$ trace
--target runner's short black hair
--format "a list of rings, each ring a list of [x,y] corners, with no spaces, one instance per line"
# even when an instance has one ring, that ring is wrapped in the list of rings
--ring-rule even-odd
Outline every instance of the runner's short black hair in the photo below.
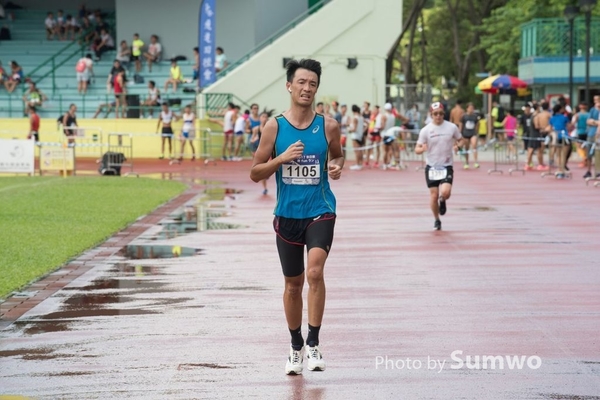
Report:
[[[320,83],[320,78],[322,70],[320,62],[312,59],[301,59],[300,61],[296,60],[291,60],[286,64],[287,76],[287,82],[292,83],[295,73],[299,69],[305,69],[314,72],[317,76],[317,88]]]
[[[360,107],[356,105],[352,105],[351,110],[352,108],[352,112],[359,113],[360,111]]]

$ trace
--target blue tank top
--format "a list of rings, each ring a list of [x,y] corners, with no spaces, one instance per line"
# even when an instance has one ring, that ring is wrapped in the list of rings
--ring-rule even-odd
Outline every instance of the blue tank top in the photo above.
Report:
[[[587,123],[588,118],[590,113],[586,112],[581,112],[578,114],[577,123],[577,133],[580,134],[584,134],[586,133],[588,128]]]
[[[286,151],[289,146],[299,140],[304,144],[303,157],[283,165],[276,171],[277,193],[277,202],[274,213],[277,216],[298,219],[313,218],[326,213],[335,213],[336,207],[336,200],[330,188],[328,180],[328,144],[325,131],[324,115],[317,114],[308,128],[300,130],[291,125],[287,119],[282,115],[277,116],[278,131],[275,143],[273,156],[276,157]]]
[[[249,118],[250,126],[251,131],[254,127],[256,127],[260,125],[260,119],[253,119],[251,115]]]

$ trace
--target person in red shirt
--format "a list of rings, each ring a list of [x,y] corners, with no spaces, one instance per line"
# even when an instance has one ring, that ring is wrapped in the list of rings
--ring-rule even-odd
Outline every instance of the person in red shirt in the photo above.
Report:
[[[34,138],[35,142],[39,142],[39,138],[40,118],[39,116],[36,112],[36,108],[30,105],[29,110],[30,130],[27,138],[29,139]]]

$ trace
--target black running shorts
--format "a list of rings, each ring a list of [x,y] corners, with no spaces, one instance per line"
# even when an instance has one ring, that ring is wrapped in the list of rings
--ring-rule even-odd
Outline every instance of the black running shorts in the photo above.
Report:
[[[281,217],[276,216],[273,221],[274,229],[276,233],[276,242],[283,273],[287,277],[293,277],[301,275],[304,271],[304,245],[308,251],[315,247],[320,248],[329,253],[333,240],[334,229],[336,214],[327,213],[314,218],[301,219],[297,219]]]
[[[453,167],[451,166],[447,166],[446,168],[447,172],[445,178],[441,180],[433,180],[433,181],[429,179],[429,171],[431,168],[428,164],[425,169],[425,176],[428,189],[429,188],[434,187],[438,187],[441,185],[439,184],[447,183],[452,184],[453,182]]]

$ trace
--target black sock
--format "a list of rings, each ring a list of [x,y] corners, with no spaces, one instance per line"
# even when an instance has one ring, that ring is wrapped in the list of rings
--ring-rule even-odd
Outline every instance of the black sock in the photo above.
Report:
[[[292,348],[297,351],[301,350],[304,345],[304,340],[302,336],[301,330],[301,326],[296,329],[289,329],[292,338],[291,341]]]
[[[309,324],[308,325],[308,333],[307,340],[306,342],[308,346],[313,347],[318,345],[319,343],[319,338],[318,338],[320,327],[315,327]]]

